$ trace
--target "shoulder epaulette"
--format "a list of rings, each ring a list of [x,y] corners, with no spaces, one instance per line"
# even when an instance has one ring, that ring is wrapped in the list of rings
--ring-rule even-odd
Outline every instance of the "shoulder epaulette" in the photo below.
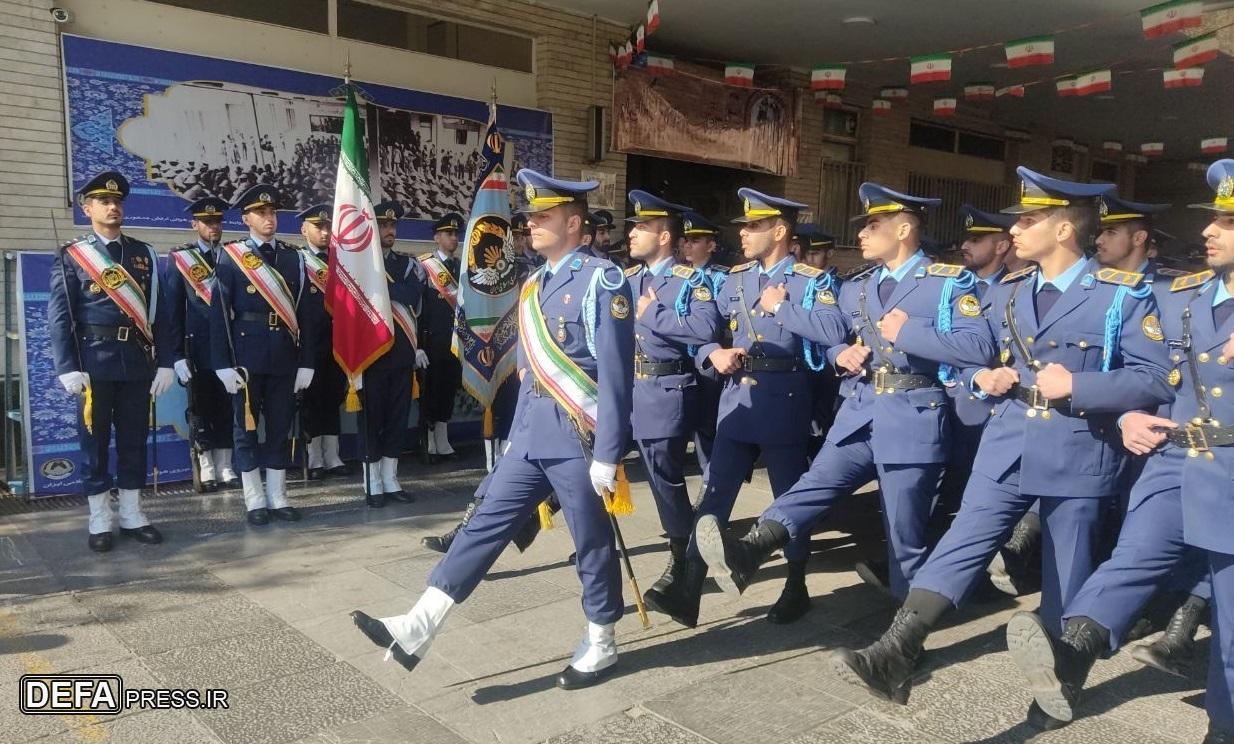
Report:
[[[1174,278],[1186,276],[1189,272],[1177,269],[1165,267],[1157,267],[1154,272],[1157,276]]]
[[[755,261],[748,262],[731,267],[729,274],[730,273],[736,273],[748,270],[755,266],[757,262]]]
[[[841,275],[840,278],[846,281],[854,280],[863,276],[879,266],[878,262],[869,262],[858,266]]]
[[[642,265],[636,265],[630,267],[626,269],[624,273],[626,277],[631,277],[639,273],[643,269]]]
[[[672,274],[678,278],[689,279],[695,275],[696,270],[688,266],[676,264],[672,268]]]
[[[1143,273],[1126,271],[1113,268],[1102,268],[1096,274],[1096,278],[1100,281],[1104,283],[1114,284],[1131,287],[1136,287],[1141,283],[1144,277]]]
[[[1170,291],[1175,292],[1193,288],[1201,285],[1213,278],[1215,275],[1211,269],[1176,278],[1171,284]]]
[[[965,269],[964,265],[940,263],[933,263],[927,267],[927,272],[930,276],[945,277],[958,277]]]
[[[433,254],[431,251],[416,255],[417,260],[424,261],[431,257]]]
[[[196,243],[186,243],[173,248],[172,248],[170,252],[181,251],[196,247]]]
[[[822,270],[812,266],[803,262],[796,262],[793,267],[794,272],[810,278],[814,278],[819,276],[824,273]]]
[[[731,272],[730,267],[718,264],[714,264],[709,267],[720,273],[726,274]]]
[[[1000,282],[1000,284],[1006,284],[1032,275],[1036,272],[1037,268],[1036,266],[1029,266],[1011,273],[1004,277]]]

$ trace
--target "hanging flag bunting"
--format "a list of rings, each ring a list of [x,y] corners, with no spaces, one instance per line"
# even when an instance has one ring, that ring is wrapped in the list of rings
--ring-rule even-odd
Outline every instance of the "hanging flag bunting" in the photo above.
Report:
[[[1184,68],[1207,63],[1213,61],[1218,56],[1218,43],[1215,31],[1174,45],[1173,60],[1176,68]]]
[[[1078,76],[1076,80],[1075,95],[1080,96],[1086,96],[1112,90],[1112,74],[1110,69],[1090,71]]]
[[[843,98],[838,94],[825,91],[814,91],[814,98],[815,102],[824,106],[824,108],[833,109],[838,109],[843,107]]]
[[[636,28],[634,34],[634,47],[637,53],[641,53],[646,50],[645,27],[641,22]]]
[[[1141,144],[1140,149],[1142,156],[1146,157],[1150,156],[1154,157],[1163,155],[1164,149],[1164,142],[1147,142]]]
[[[909,95],[909,91],[907,87],[900,87],[884,87],[880,89],[879,97],[884,99],[893,100],[898,100],[907,99]]]
[[[845,86],[846,70],[845,66],[829,65],[815,66],[811,73],[811,90],[842,90]]]
[[[674,67],[674,63],[671,58],[664,56],[648,53],[646,56],[646,68],[649,74],[656,76],[665,76],[673,73]]]
[[[941,98],[933,100],[933,111],[936,116],[952,116],[956,113],[957,102],[955,98]]]
[[[995,90],[995,98],[1008,97],[1023,98],[1025,95],[1026,89],[1024,85],[1013,85]]]
[[[627,67],[631,64],[633,57],[633,47],[631,42],[628,40],[621,45],[619,49],[618,66],[623,68]]]
[[[1191,171],[1206,172],[1208,168],[1208,164],[1200,162],[1196,162],[1192,161],[1187,164],[1187,168]]]
[[[1123,151],[1123,142],[1108,140],[1103,142],[1102,149],[1108,153],[1119,153]]]
[[[611,64],[617,66],[620,55],[620,49],[616,43],[610,41],[609,46],[609,56]]]
[[[1053,36],[1034,36],[1005,43],[1005,52],[1009,68],[1019,68],[1038,65],[1048,65],[1054,62],[1055,44]]]
[[[1205,67],[1188,67],[1180,69],[1167,69],[1163,71],[1164,88],[1171,89],[1202,86]]]
[[[658,0],[651,0],[648,6],[646,17],[646,35],[650,35],[654,33],[658,30],[660,23],[660,13]]]
[[[872,110],[874,115],[879,116],[886,115],[890,113],[892,106],[891,101],[884,99],[874,99],[872,105]]]
[[[995,85],[988,83],[973,83],[965,86],[963,91],[965,101],[987,101],[995,99]]]
[[[1145,38],[1154,38],[1184,29],[1201,26],[1202,1],[1198,0],[1172,0],[1145,9],[1140,12]]]
[[[1077,153],[1086,155],[1090,153],[1090,149],[1087,145],[1081,144],[1074,144],[1073,150]]]
[[[1077,80],[1077,76],[1068,76],[1056,80],[1056,88],[1057,92],[1060,97],[1068,97],[1076,95]]]
[[[935,54],[910,58],[910,84],[916,84],[947,81],[951,79],[952,60],[949,54]]]
[[[1228,145],[1228,137],[1214,137],[1201,140],[1201,152],[1204,154],[1218,154],[1226,152]]]
[[[724,79],[725,83],[736,86],[745,87],[752,87],[755,65],[744,63],[731,63],[726,66]]]
[[[1075,148],[1075,143],[1072,139],[1066,138],[1060,138],[1052,141],[1052,147],[1059,147],[1074,150]]]

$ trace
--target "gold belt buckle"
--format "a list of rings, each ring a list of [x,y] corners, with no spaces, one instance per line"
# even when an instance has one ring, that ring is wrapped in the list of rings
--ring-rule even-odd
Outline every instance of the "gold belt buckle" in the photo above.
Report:
[[[129,340],[130,327],[126,326],[118,327],[116,337],[118,341],[125,342]]]
[[[1037,386],[1034,385],[1030,387],[1030,395],[1029,408],[1026,412],[1027,417],[1031,418],[1037,416],[1039,411],[1043,420],[1049,420],[1052,416],[1050,409],[1050,401],[1043,396]]]
[[[1190,423],[1185,427],[1185,431],[1188,447],[1188,457],[1198,457],[1200,453],[1209,451],[1210,447],[1205,433],[1203,428],[1203,424]]]
[[[889,371],[885,368],[880,367],[874,371],[874,387],[876,395],[880,395],[886,392],[891,392],[893,391],[886,386],[886,378]]]
[[[274,329],[279,327],[279,315],[275,312],[272,311],[268,313],[268,328]]]

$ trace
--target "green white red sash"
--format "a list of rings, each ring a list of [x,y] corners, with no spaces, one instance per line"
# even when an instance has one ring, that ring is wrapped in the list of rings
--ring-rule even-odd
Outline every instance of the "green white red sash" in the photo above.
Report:
[[[298,342],[299,336],[299,328],[293,296],[282,276],[244,243],[231,243],[224,245],[224,249],[238,268],[263,297]]]
[[[319,292],[325,293],[328,274],[328,265],[323,261],[311,250],[306,248],[301,251],[304,261],[306,275]]]
[[[171,256],[174,263],[185,280],[198,296],[207,306],[211,304],[212,296],[212,288],[209,282],[213,275],[213,270],[201,255],[199,251],[193,248],[172,251]]]
[[[418,348],[417,340],[418,324],[415,316],[406,305],[391,298],[390,303],[394,319],[408,339],[413,349]],[[394,280],[387,270],[386,276],[388,283],[393,284]]]
[[[87,239],[82,239],[68,245],[65,249],[103,291],[114,301],[124,314],[130,318],[141,333],[153,344],[154,339],[149,320],[149,313],[146,296],[140,285],[122,265],[116,262],[105,252],[98,249]],[[157,272],[157,265],[153,265],[152,271]]]
[[[431,282],[439,294],[449,305],[453,309],[457,309],[457,300],[458,286],[456,278],[452,276],[442,260],[434,253],[423,255],[420,260]]]
[[[598,384],[570,358],[554,341],[539,303],[541,267],[529,277],[520,292],[519,312],[520,342],[535,378],[586,432],[594,432],[598,407]]]

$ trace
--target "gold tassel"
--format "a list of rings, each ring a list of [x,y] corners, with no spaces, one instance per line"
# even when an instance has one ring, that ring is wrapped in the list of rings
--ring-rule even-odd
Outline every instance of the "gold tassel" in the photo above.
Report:
[[[361,403],[353,382],[349,382],[348,389],[345,401],[345,411],[349,413],[355,413],[361,411]]]
[[[539,504],[537,509],[539,520],[541,530],[551,530],[554,526],[552,513],[550,509],[548,499]]]
[[[609,512],[615,516],[625,516],[634,513],[634,506],[631,495],[629,482],[626,477],[623,464],[618,464],[616,474],[616,488],[610,499],[606,499],[606,506]]]
[[[412,400],[419,400],[421,396],[420,395],[420,389],[418,379],[413,371],[412,378]]]
[[[84,387],[83,419],[85,427],[88,433],[93,434],[93,423],[92,419],[93,409],[93,402],[92,389],[91,385],[87,384]]]
[[[491,407],[487,407],[484,409],[483,420],[483,438],[490,439],[494,437],[494,428],[493,415]]]
[[[246,431],[256,431],[257,427],[255,418],[252,412],[250,394],[247,383],[244,387],[245,403],[245,427]]]

